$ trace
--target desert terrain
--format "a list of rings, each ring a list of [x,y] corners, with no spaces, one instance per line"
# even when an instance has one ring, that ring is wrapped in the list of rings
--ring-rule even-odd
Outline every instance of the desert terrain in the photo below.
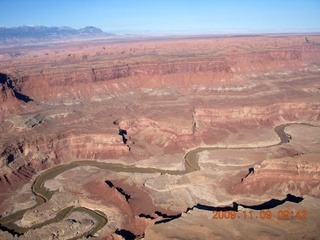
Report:
[[[83,39],[59,42],[42,41],[20,45],[15,41],[8,41],[0,47],[0,239],[128,239],[258,239],[306,239],[318,239],[320,232],[320,35],[285,35],[253,36],[210,36],[158,38],[118,38],[113,36],[88,40]]]

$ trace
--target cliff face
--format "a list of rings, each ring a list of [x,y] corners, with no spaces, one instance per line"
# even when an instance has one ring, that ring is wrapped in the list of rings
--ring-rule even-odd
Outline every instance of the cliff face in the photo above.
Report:
[[[103,211],[109,219],[105,230],[100,231],[98,237],[105,238],[115,235],[114,229],[122,229],[135,235],[145,233],[145,238],[152,238],[154,232],[172,237],[181,237],[180,233],[171,235],[171,230],[155,230],[160,226],[169,226],[185,219],[190,223],[208,227],[202,238],[212,239],[212,229],[216,229],[217,221],[212,221],[212,212],[195,206],[214,209],[234,203],[253,206],[276,200],[282,201],[287,194],[319,199],[317,173],[319,154],[319,133],[320,109],[319,96],[320,36],[312,36],[307,44],[302,36],[278,37],[252,37],[143,40],[118,42],[109,40],[55,44],[30,48],[5,48],[0,55],[0,130],[0,187],[4,195],[10,198],[0,198],[0,219],[35,203],[30,188],[31,184],[40,171],[50,169],[57,165],[84,160],[83,165],[65,172],[45,182],[43,186],[53,191],[53,199],[28,211],[19,223],[29,226],[52,217],[51,209],[63,209],[65,199],[68,204]],[[97,161],[107,169],[87,166],[88,161]],[[43,236],[53,236],[51,231],[38,227],[38,233],[43,232]],[[299,209],[307,209],[311,220],[318,219],[310,214],[315,211],[296,204]],[[201,170],[186,174],[181,173],[185,168],[189,170],[195,166]],[[236,234],[225,238],[243,237],[241,228]],[[75,225],[78,220],[68,216],[69,224]],[[127,165],[125,170],[119,165],[109,168],[110,163]],[[285,124],[286,128],[279,133],[277,126]],[[30,230],[24,237],[38,235]],[[277,225],[272,219],[270,229]],[[265,227],[265,221],[255,227]],[[196,230],[195,239],[202,231]],[[224,229],[231,229],[229,222]],[[175,171],[166,174],[168,169]],[[142,168],[135,173],[136,167]]]
[[[139,230],[136,234],[143,233],[148,224],[152,224],[161,215],[154,214],[161,208],[180,214],[198,203],[210,206],[226,206],[237,200],[252,199],[265,193],[264,200],[281,199],[293,189],[297,196],[301,193],[318,198],[316,175],[317,161],[319,157],[320,83],[320,36],[311,36],[315,43],[306,43],[302,36],[272,37],[249,37],[141,40],[133,41],[81,41],[57,45],[35,46],[31,48],[5,48],[0,55],[0,164],[0,187],[4,193],[15,196],[17,189],[34,179],[39,172],[60,164],[83,160],[133,165],[147,169],[150,174],[120,172],[110,169],[89,168],[85,166],[77,168],[73,174],[67,172],[48,182],[60,195],[71,192],[70,198],[80,197],[78,204],[94,209],[99,198],[101,209],[110,209],[108,203],[119,209],[120,215],[130,210],[128,221],[113,226],[120,229]],[[164,170],[182,171],[189,166],[184,157],[187,152],[191,159],[198,160],[201,171],[181,175],[163,174]],[[119,180],[118,185],[132,192],[132,199],[127,200],[114,189],[105,185],[106,175]],[[278,143],[283,140],[275,131],[275,127],[291,123],[299,123],[282,133],[288,141]],[[0,198],[0,213],[10,214],[6,209],[11,204]],[[256,174],[245,177],[249,168],[254,166]],[[151,188],[150,181],[164,188]],[[301,179],[305,179],[305,186],[297,184]],[[304,164],[312,158],[312,165]],[[41,212],[29,211],[41,216]],[[61,193],[60,186],[66,187]],[[76,183],[74,189],[70,182]]]
[[[15,97],[15,96],[12,85],[8,82],[7,75],[5,74],[0,73],[0,86],[1,90],[0,93],[0,97],[1,103],[3,103],[7,101],[11,101],[16,98]]]
[[[233,74],[236,72],[243,73],[256,68],[261,72],[277,65],[281,65],[275,70],[291,69],[298,66],[302,63],[302,54],[298,51],[275,51],[271,52],[251,53],[250,54],[225,56],[208,59],[193,59],[193,58],[182,61],[160,62],[144,62],[131,64],[117,65],[106,67],[87,69],[82,69],[75,72],[59,73],[50,75],[47,79],[49,86],[60,86],[69,85],[75,83],[81,83],[105,81],[133,77],[131,78],[140,77],[165,76],[178,73],[214,73],[212,74],[227,73]],[[232,69],[239,69],[239,70],[232,71]],[[40,76],[35,76],[33,77],[37,78]]]
[[[80,43],[78,47],[66,46],[32,50],[21,53],[8,53],[3,55],[1,65],[6,73],[0,73],[2,118],[11,113],[18,113],[23,107],[28,111],[43,111],[42,106],[31,104],[33,99],[36,104],[44,103],[69,109],[63,110],[59,108],[39,114],[39,112],[17,118],[8,118],[1,126],[6,133],[6,146],[2,148],[2,183],[11,182],[10,177],[23,175],[22,173],[10,174],[29,165],[34,173],[44,164],[67,162],[71,159],[116,159],[129,156],[139,159],[150,157],[158,152],[171,153],[203,143],[210,144],[219,140],[210,133],[215,131],[222,138],[228,136],[229,126],[251,128],[255,126],[273,126],[281,122],[306,121],[319,121],[319,102],[311,100],[299,103],[293,99],[297,96],[306,97],[305,93],[302,94],[300,85],[307,84],[315,95],[316,90],[313,79],[297,83],[298,87],[294,89],[288,88],[286,81],[294,77],[301,76],[319,62],[320,45],[302,43],[299,37],[293,39],[291,44],[286,38],[273,39],[261,37],[248,44],[249,38],[230,38],[219,42],[215,39],[185,40],[166,40],[158,42],[141,42],[117,43],[106,47],[104,42],[91,46]],[[127,145],[122,143],[112,122],[118,119],[119,127],[128,131]],[[17,134],[16,131],[27,132],[21,140],[9,139],[11,134]],[[95,132],[99,128],[106,129],[100,133]],[[279,83],[274,85],[273,79],[279,79]],[[46,128],[47,132],[44,137],[40,137]],[[56,130],[49,133],[48,128]],[[227,127],[228,131],[220,130]]]
[[[57,79],[54,79],[54,75],[48,76],[49,84],[50,86],[70,84],[76,82],[93,82],[110,80],[138,76],[167,75],[177,73],[188,73],[211,72],[215,73],[224,72],[231,72],[231,68],[238,67],[242,67],[245,71],[245,66],[249,65],[253,68],[263,64],[265,65],[265,69],[260,70],[266,70],[274,64],[279,64],[283,63],[282,69],[289,68],[302,63],[302,54],[301,50],[288,50],[284,51],[267,51],[258,53],[240,54],[225,56],[219,56],[206,59],[201,59],[193,58],[177,61],[144,62],[140,62],[125,64],[116,64],[112,66],[87,69],[79,69],[79,71],[64,72],[65,76],[57,74]],[[84,75],[81,73],[87,73]]]
[[[264,122],[266,124],[276,122],[284,121],[291,122],[297,119],[305,119],[306,122],[312,119],[316,121],[320,120],[320,105],[317,103],[312,104],[298,103],[277,103],[265,107],[257,106],[249,106],[234,108],[206,109],[200,108],[196,110],[195,114],[195,118],[197,118],[199,124],[214,124],[221,123],[230,124],[239,122],[240,118],[243,124],[252,125],[259,125]]]
[[[131,155],[127,146],[121,143],[120,138],[111,135],[103,134],[82,134],[68,135],[62,134],[60,135],[52,135],[41,137],[31,138],[16,142],[2,148],[0,156],[0,186],[7,189],[17,188],[23,184],[28,182],[39,171],[52,167],[57,164],[67,163],[73,160],[106,160],[122,158]]]
[[[200,58],[194,54],[194,56],[188,56],[188,52],[178,57],[175,56],[164,60],[162,56],[155,56],[152,62],[133,55],[128,54],[124,63],[118,63],[107,58],[104,60],[99,54],[100,60],[92,64],[90,61],[81,59],[64,59],[59,65],[65,63],[64,67],[47,67],[39,69],[36,64],[34,69],[23,72],[18,75],[12,72],[12,75],[22,87],[21,90],[24,94],[34,99],[41,101],[58,102],[64,99],[74,99],[87,100],[99,93],[103,93],[110,94],[115,91],[119,92],[134,88],[141,88],[142,86],[155,87],[177,86],[180,88],[187,88],[194,85],[202,84],[208,86],[221,85],[221,80],[223,85],[227,85],[240,84],[250,80],[253,76],[261,76],[267,73],[272,74],[279,72],[294,72],[300,70],[311,61],[317,60],[320,49],[319,45],[310,45],[306,46],[300,46],[293,49],[286,49],[280,50],[268,49],[264,51],[255,51],[243,52],[236,50],[225,51],[221,53]]]

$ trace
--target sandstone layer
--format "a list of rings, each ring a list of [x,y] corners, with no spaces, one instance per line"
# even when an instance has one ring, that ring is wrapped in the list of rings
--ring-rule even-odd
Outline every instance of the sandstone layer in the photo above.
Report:
[[[0,130],[0,182],[1,238],[12,239],[15,234],[24,233],[18,238],[27,239],[54,237],[64,239],[85,237],[91,235],[104,239],[128,238],[165,239],[171,238],[184,239],[256,239],[257,234],[265,239],[311,239],[320,234],[318,217],[320,201],[319,177],[320,135],[320,35],[309,35],[307,43],[304,36],[257,36],[150,39],[121,39],[113,38],[38,45],[26,47],[0,46]],[[222,219],[212,219],[214,211],[235,210],[239,215],[252,210],[254,219]],[[260,211],[272,210],[272,219],[260,219]],[[286,210],[291,211],[290,219],[279,219],[277,213]],[[36,181],[50,171],[47,177],[36,192]],[[283,124],[287,124],[282,136],[273,130]],[[308,213],[305,219],[294,217],[303,210]],[[68,167],[81,161],[93,163]],[[188,165],[187,152],[194,161]],[[56,165],[64,171],[56,171]],[[103,225],[99,216],[106,220]]]

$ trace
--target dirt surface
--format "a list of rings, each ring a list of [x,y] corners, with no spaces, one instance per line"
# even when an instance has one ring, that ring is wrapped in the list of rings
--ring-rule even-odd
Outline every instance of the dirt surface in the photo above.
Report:
[[[139,39],[97,39],[27,46],[0,45],[0,144],[0,239],[13,239],[19,228],[31,229],[18,237],[22,239],[51,238],[67,239],[87,237],[91,230],[97,228],[92,234],[101,239],[141,238],[150,239],[257,239],[313,239],[320,234],[319,210],[320,202],[319,176],[320,138],[320,35],[309,35],[310,42],[305,42],[305,36],[258,36]],[[83,160],[108,164],[122,164],[111,168],[85,165],[66,170],[54,175],[48,174],[55,166]],[[51,192],[40,201],[35,195],[33,184],[42,173],[50,176],[40,184]],[[275,131],[275,127],[287,124],[282,135]],[[236,219],[225,219],[232,211],[237,211]],[[65,208],[77,208],[56,218]],[[188,156],[195,161],[187,167],[185,160]],[[130,170],[132,166],[143,167],[146,171]],[[272,212],[272,217],[262,219],[267,210]],[[283,213],[286,209],[291,215],[284,220]],[[128,168],[124,172],[118,168]]]

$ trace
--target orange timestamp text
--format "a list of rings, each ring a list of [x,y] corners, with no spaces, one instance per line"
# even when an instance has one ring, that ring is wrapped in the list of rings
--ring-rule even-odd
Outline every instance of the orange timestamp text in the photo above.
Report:
[[[212,219],[270,219],[273,217],[275,217],[279,219],[303,219],[303,220],[307,219],[307,211],[305,210],[299,210],[295,212],[288,210],[278,210],[275,215],[272,211],[268,210],[261,210],[257,212],[253,212],[252,210],[248,211],[243,211],[239,212],[233,211],[213,211],[213,214]]]

